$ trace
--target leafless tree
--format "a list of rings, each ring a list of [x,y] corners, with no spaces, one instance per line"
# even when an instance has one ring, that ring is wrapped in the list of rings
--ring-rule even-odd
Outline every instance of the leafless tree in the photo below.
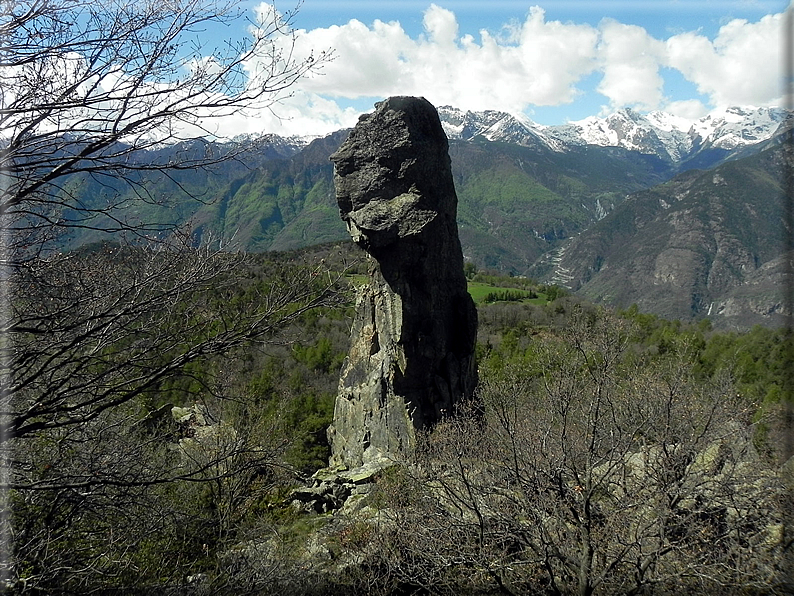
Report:
[[[231,143],[218,152],[191,149],[167,151],[167,161],[153,159],[147,149],[170,146],[191,136],[211,133],[212,120],[235,112],[267,107],[328,55],[295,62],[289,52],[290,14],[266,13],[253,25],[250,41],[221,48],[204,48],[197,37],[203,27],[225,23],[236,16],[234,5],[205,0],[127,2],[87,0],[28,0],[6,2],[0,22],[0,145],[0,175],[4,183],[0,212],[5,243],[0,273],[10,294],[3,310],[3,394],[8,397],[2,438],[13,438],[69,422],[78,423],[90,416],[129,398],[112,397],[120,387],[108,382],[119,368],[108,364],[121,347],[151,362],[137,365],[135,375],[124,374],[125,387],[148,387],[169,370],[152,362],[181,350],[170,370],[202,354],[228,349],[228,343],[265,334],[288,302],[317,299],[316,284],[282,285],[283,295],[270,295],[256,314],[240,312],[216,334],[201,335],[194,326],[208,325],[201,316],[215,316],[208,305],[191,304],[180,299],[209,289],[217,278],[235,266],[233,261],[207,250],[189,252],[189,236],[148,233],[163,228],[160,222],[141,220],[139,203],[161,199],[150,195],[141,173],[152,172],[169,177],[179,170],[205,168],[236,157],[243,148]],[[77,227],[142,236],[146,247],[159,240],[159,248],[96,254],[96,259],[58,255],[58,236]],[[78,193],[76,179],[93,178],[110,191],[97,200]],[[153,330],[157,322],[165,325],[157,338],[124,343],[119,335]],[[108,367],[103,378],[81,375],[94,368],[100,357]],[[202,339],[188,349],[177,349],[190,333]],[[77,397],[83,391],[98,393],[104,385],[103,397]],[[21,392],[40,396],[20,401]],[[68,389],[59,378],[71,378]]]
[[[171,426],[171,441],[149,426],[143,408],[128,404],[109,411],[92,423],[40,434],[21,443],[17,452],[21,467],[12,477],[18,482],[25,478],[35,486],[12,491],[14,553],[17,566],[11,592],[85,593],[147,589],[160,593],[185,587],[186,577],[213,570],[215,554],[233,542],[236,526],[248,516],[249,501],[256,501],[257,493],[271,489],[277,478],[272,471],[278,465],[281,445],[272,420],[258,416],[243,420],[229,413],[230,402],[215,402],[213,407],[188,407],[191,419],[177,425],[170,421],[170,410],[157,424]]]
[[[266,343],[286,341],[284,331],[307,310],[338,303],[337,277],[321,266],[305,267],[279,263],[255,266],[247,257],[188,247],[177,249],[173,244],[155,249],[109,246],[96,250],[77,252],[36,262],[36,283],[28,283],[22,274],[15,285],[11,311],[17,322],[8,345],[5,453],[11,465],[4,483],[12,496],[17,560],[34,561],[38,572],[26,575],[27,584],[66,585],[78,578],[114,577],[109,566],[81,563],[50,565],[56,556],[79,554],[68,543],[83,538],[93,549],[97,545],[84,536],[86,519],[106,519],[119,545],[174,526],[176,518],[190,519],[185,512],[159,527],[148,513],[168,511],[167,500],[155,498],[171,491],[200,491],[202,501],[213,503],[213,523],[206,526],[221,545],[240,510],[242,488],[280,462],[277,435],[243,431],[250,419],[268,427],[256,408],[246,408],[246,396],[240,393],[241,382],[219,386],[227,370],[234,375],[237,360]],[[229,428],[227,435],[209,434],[221,441],[184,448],[191,435],[173,426],[172,405],[197,402],[207,404],[219,429]],[[25,524],[47,520],[44,533]],[[85,556],[106,555],[106,549],[92,550],[86,548]],[[116,566],[130,562],[120,554]],[[122,518],[130,522],[125,535]],[[133,573],[126,580],[145,578]],[[176,483],[184,488],[161,488]],[[123,547],[132,552],[132,541]],[[155,499],[158,506],[144,506]]]
[[[268,341],[308,309],[333,303],[338,297],[333,288],[337,278],[320,268],[276,266],[265,272],[247,269],[244,257],[189,247],[178,249],[171,243],[163,249],[141,249],[108,245],[98,250],[60,256],[30,264],[16,277],[10,311],[14,324],[10,327],[6,375],[7,408],[3,413],[7,422],[3,430],[5,440],[26,438],[41,431],[90,423],[105,411],[158,388],[165,378],[184,371],[188,364],[214,354],[226,354],[248,342]],[[246,276],[251,277],[248,288],[240,290]],[[265,281],[252,277],[262,273],[271,277]]]
[[[17,589],[55,589],[82,593],[97,585],[121,587],[146,575],[130,554],[142,545],[170,561],[175,578],[185,579],[190,549],[159,545],[166,527],[185,537],[176,518],[191,519],[172,491],[210,491],[218,527],[228,527],[239,490],[230,487],[252,479],[276,459],[271,437],[234,428],[234,440],[188,450],[171,423],[166,397],[175,395],[173,381],[192,377],[198,389],[189,397],[215,403],[241,403],[244,397],[218,388],[223,359],[272,340],[306,310],[337,302],[336,279],[322,266],[253,265],[250,259],[205,245],[197,247],[189,229],[151,215],[171,199],[152,190],[161,179],[198,201],[213,199],[185,189],[179,173],[208,171],[256,150],[256,141],[225,142],[217,127],[221,117],[272,108],[299,79],[331,57],[325,52],[300,61],[293,57],[292,13],[259,10],[247,40],[210,48],[200,40],[206,27],[221,27],[243,16],[232,2],[212,0],[8,0],[0,11],[0,279],[3,283],[0,299],[0,439],[5,464],[3,478],[4,546],[14,532],[13,556],[2,566],[3,578]],[[61,250],[68,235],[88,230],[114,237],[97,248],[66,252]],[[98,576],[108,581],[90,584]]]
[[[572,594],[774,593],[781,587],[779,540],[782,491],[779,478],[753,451],[747,408],[736,395],[727,377],[704,382],[694,379],[686,344],[675,355],[652,364],[631,349],[626,323],[606,315],[591,317],[580,314],[562,336],[535,347],[533,355],[496,371],[482,371],[480,392],[488,411],[484,422],[476,413],[450,419],[428,435],[414,467],[405,467],[405,481],[396,485],[384,509],[384,518],[395,520],[381,532],[385,564],[372,568],[389,571],[389,581],[419,587],[432,593],[451,594],[467,589],[477,592]]]
[[[9,259],[18,261],[37,254],[54,235],[67,229],[86,228],[146,234],[160,229],[156,222],[140,220],[129,207],[144,201],[157,203],[165,198],[151,195],[144,175],[172,176],[180,170],[194,170],[234,158],[243,149],[238,145],[179,145],[195,137],[217,138],[219,117],[269,108],[287,93],[297,80],[331,57],[327,52],[301,60],[293,59],[290,24],[294,13],[262,12],[252,26],[249,40],[210,48],[200,39],[203,29],[222,26],[240,16],[233,2],[210,0],[129,1],[125,0],[8,0],[0,13],[0,164],[4,189],[0,209],[5,229],[14,228],[14,235],[7,235]],[[75,192],[78,180],[90,179],[108,191],[93,203]],[[141,151],[171,146],[156,159]]]

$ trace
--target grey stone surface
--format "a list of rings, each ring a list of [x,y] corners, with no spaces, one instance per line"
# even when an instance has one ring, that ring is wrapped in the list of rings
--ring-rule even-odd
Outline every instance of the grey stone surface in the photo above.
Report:
[[[370,282],[359,290],[349,353],[342,370],[333,423],[328,432],[332,447],[331,465],[355,468],[374,461],[403,458],[414,447],[416,430],[428,427],[453,411],[456,402],[473,394],[477,379],[474,357],[477,323],[475,306],[467,291],[456,221],[457,200],[452,177],[447,139],[435,108],[423,98],[394,97],[377,104],[375,112],[362,116],[344,144],[331,158],[335,166],[335,188],[340,211],[352,238],[371,255]]]

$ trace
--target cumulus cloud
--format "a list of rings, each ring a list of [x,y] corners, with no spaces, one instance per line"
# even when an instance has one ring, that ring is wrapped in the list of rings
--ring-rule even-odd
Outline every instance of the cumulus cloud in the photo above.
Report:
[[[663,100],[663,89],[664,81],[659,72],[659,65],[664,49],[663,43],[653,38],[641,27],[634,25],[626,25],[610,19],[605,19],[600,26],[599,60],[603,74],[603,78],[597,88],[598,92],[609,98],[611,106],[617,108],[627,106],[635,107],[644,110],[652,110],[658,108]]]
[[[688,120],[696,120],[701,118],[707,114],[709,110],[700,100],[694,99],[678,100],[669,102],[664,105],[664,111],[676,116],[684,118]]]
[[[494,109],[521,112],[531,105],[545,106],[571,102],[578,95],[577,81],[597,68],[597,52],[598,32],[593,26],[547,21],[543,9],[533,6],[524,22],[505,40],[485,30],[478,31],[478,39],[470,34],[460,35],[458,22],[453,12],[432,3],[423,15],[424,34],[411,38],[398,22],[375,21],[369,26],[354,19],[343,25],[299,31],[293,55],[302,58],[319,49],[333,48],[335,59],[318,73],[305,79],[299,86],[302,93],[329,98],[359,99],[399,94],[424,96],[436,105],[452,105],[471,110]]]
[[[779,104],[781,100],[781,87],[783,14],[765,16],[754,24],[742,19],[732,20],[721,28],[713,41],[693,31],[673,36],[666,41],[665,64],[678,70],[688,79],[695,84],[700,92],[708,96],[713,107],[724,107],[734,105],[770,105]]]
[[[436,43],[417,44],[411,51],[412,65],[420,64],[420,68],[410,71],[409,86],[424,93],[434,103],[455,105],[463,109],[500,109],[508,111],[522,111],[530,105],[545,106],[571,102],[578,92],[575,83],[595,69],[597,31],[589,25],[563,24],[557,21],[546,22],[544,11],[536,7],[531,9],[525,21],[508,40],[499,39],[484,29],[479,32],[479,40],[467,34],[442,53]]]
[[[423,23],[425,29],[430,35],[432,41],[442,47],[454,46],[458,36],[458,24],[454,13],[450,11],[432,4],[424,14]]]
[[[579,91],[576,86],[577,82],[597,68],[597,53],[598,31],[589,25],[579,25],[545,20],[545,12],[538,7],[532,7],[521,31],[517,46],[521,56],[521,65],[527,86],[532,90],[532,98],[526,102],[536,105],[557,105],[571,102]],[[505,72],[507,79],[511,73]]]
[[[284,136],[301,135],[325,135],[340,129],[354,127],[360,113],[352,108],[342,108],[334,101],[312,93],[297,90],[289,96],[283,98],[269,108],[243,111],[223,118],[221,122],[205,124],[205,128],[219,137],[228,138],[243,134],[274,133]]]
[[[279,120],[266,117],[247,126],[276,126],[275,132],[296,131],[300,122],[308,126],[316,115],[318,130],[354,124],[353,111],[339,108],[335,102],[342,100],[376,99],[398,94],[421,95],[437,105],[451,105],[470,110],[498,109],[516,113],[529,111],[535,106],[563,106],[583,96],[583,80],[594,73],[598,78],[596,105],[606,103],[609,111],[628,106],[644,110],[664,109],[685,117],[699,117],[709,109],[731,105],[771,105],[780,101],[779,64],[781,47],[782,15],[770,15],[754,23],[743,20],[729,21],[712,40],[698,32],[684,32],[657,40],[642,27],[605,18],[596,26],[547,19],[543,8],[532,6],[522,21],[510,23],[498,32],[461,33],[455,13],[434,3],[423,12],[423,33],[411,37],[399,23],[376,20],[369,25],[355,19],[341,25],[298,31],[295,47],[285,37],[283,49],[299,59],[329,48],[334,50],[335,60],[299,83],[296,94],[286,105],[287,129],[279,129]],[[709,100],[706,106],[700,98],[668,97],[670,90],[665,88],[665,69],[675,69]],[[265,2],[257,9],[259,15],[268,15]]]

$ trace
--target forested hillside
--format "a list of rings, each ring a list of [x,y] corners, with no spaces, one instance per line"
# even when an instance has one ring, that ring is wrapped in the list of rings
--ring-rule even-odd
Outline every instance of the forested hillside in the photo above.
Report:
[[[788,282],[788,265],[771,240],[787,159],[785,111],[731,108],[683,128],[678,119],[623,110],[613,117],[550,130],[500,112],[452,113],[446,131],[429,101],[405,96],[380,103],[385,108],[422,104],[415,135],[403,136],[392,113],[337,162],[350,183],[335,187],[330,159],[348,132],[313,139],[236,133],[287,100],[305,98],[305,83],[337,57],[333,48],[305,53],[291,11],[210,0],[135,2],[17,0],[4,3],[0,76],[0,340],[0,591],[15,595],[247,595],[546,594],[550,595],[791,594],[791,395],[794,346],[790,332],[771,327],[786,309],[769,301],[774,282]],[[717,325],[751,311],[767,326],[725,333]],[[432,5],[424,23],[435,45],[451,12]],[[345,220],[376,262],[349,243],[335,198],[339,189]],[[334,457],[350,436],[367,458]],[[376,444],[372,418],[387,432],[384,451]],[[390,441],[396,417],[406,432]],[[391,349],[413,341],[413,353]]]
[[[458,199],[458,226],[465,257],[478,266],[515,274],[528,274],[613,306],[625,307],[634,302],[659,315],[688,320],[710,316],[717,326],[748,329],[754,324],[778,326],[783,315],[776,289],[780,287],[780,206],[783,154],[779,136],[725,155],[734,159],[709,170],[689,170],[675,176],[682,166],[653,154],[612,146],[574,145],[561,152],[542,145],[488,140],[481,136],[450,141],[450,153]],[[234,160],[225,160],[211,168],[183,168],[165,175],[147,169],[130,175],[131,184],[107,177],[72,175],[64,189],[89,209],[103,210],[112,197],[119,202],[113,217],[121,218],[127,226],[144,224],[148,235],[162,235],[169,226],[189,222],[194,243],[247,251],[289,250],[347,238],[334,196],[333,171],[329,158],[348,134],[344,130],[301,146],[274,137],[247,148],[247,144],[187,143],[136,156],[155,164],[188,163],[207,153],[239,152]],[[68,249],[97,239],[118,223],[99,219],[90,226],[75,226],[58,243]]]
[[[476,139],[472,141],[451,141],[450,153],[459,201],[458,220],[465,254],[480,265],[523,274],[537,258],[612,210],[629,193],[665,181],[674,170],[659,158],[618,148],[581,147],[565,153],[513,144]],[[136,201],[134,215],[154,228],[191,220],[198,243],[204,238],[246,251],[286,250],[346,238],[344,226],[339,217],[333,189],[333,169],[329,158],[348,134],[341,131],[315,141],[288,157],[265,145],[265,150],[245,151],[234,160],[209,170],[187,169],[168,176],[153,174],[137,176],[134,186],[97,184],[93,179],[78,177],[70,181],[70,190],[89,205],[103,203],[103,196],[121,192],[131,202],[143,193],[150,201]],[[190,152],[230,151],[223,143],[157,151],[150,156],[153,163],[188,158]],[[75,232],[69,244],[75,246],[98,237],[95,233]]]
[[[241,313],[259,316],[265,296],[286,308],[269,335],[241,339],[222,352],[174,364],[158,382],[129,379],[127,388],[136,395],[123,405],[101,410],[76,426],[70,425],[69,387],[79,393],[81,378],[91,383],[123,364],[128,372],[166,365],[169,355],[161,348],[129,360],[134,343],[172,336],[168,316],[147,315],[147,334],[121,335],[98,354],[90,341],[74,347],[70,357],[77,369],[54,368],[48,380],[67,399],[50,413],[33,413],[20,428],[11,478],[18,590],[25,586],[53,594],[141,590],[180,593],[187,585],[211,593],[392,593],[424,587],[434,593],[479,587],[486,593],[504,584],[514,593],[546,589],[550,582],[565,593],[579,580],[604,593],[625,589],[637,551],[649,559],[637,585],[685,585],[708,591],[718,580],[724,593],[766,590],[777,581],[774,527],[775,469],[780,437],[776,425],[788,355],[784,333],[758,327],[748,334],[717,333],[705,321],[696,326],[669,321],[631,309],[616,313],[586,303],[556,288],[466,267],[478,303],[480,391],[490,433],[464,415],[430,433],[417,456],[422,468],[393,468],[353,501],[359,505],[333,515],[302,508],[291,493],[328,460],[326,429],[330,422],[341,363],[346,354],[355,289],[367,267],[359,252],[346,242],[287,253],[224,258],[230,264],[205,291],[174,296],[171,308],[188,342],[222,340],[225,326]],[[647,465],[639,484],[608,471],[609,489],[595,467],[579,468],[579,457],[595,457],[593,467],[656,448],[676,449]],[[642,519],[629,504],[648,499],[657,486],[664,486],[666,530],[652,525],[637,541],[624,544],[617,528],[634,528]],[[141,254],[119,261],[111,244],[82,251],[52,267],[75,267],[81,259],[103,270],[102,278],[128,276]],[[296,311],[291,286],[326,288],[341,273],[345,274],[323,305]],[[547,508],[571,525],[538,536],[511,524],[533,519]],[[585,526],[579,506],[590,512],[591,569],[579,579],[568,557],[577,558]],[[565,451],[537,452],[537,432],[549,432],[564,419],[575,426],[547,444]],[[719,471],[707,472],[700,462],[728,438],[733,452],[719,456]],[[577,400],[593,393],[605,399],[600,414]],[[426,490],[435,499],[454,506],[452,510],[427,509]],[[719,481],[720,490],[701,504],[698,490]],[[510,480],[510,458],[521,457],[521,476]],[[544,563],[537,548],[563,549]],[[213,309],[207,328],[197,309]],[[743,510],[741,522],[721,506]],[[664,428],[665,410],[677,426]],[[560,479],[546,475],[561,465]],[[602,490],[619,491],[606,502]]]
[[[547,276],[552,279],[563,277],[571,289],[597,301],[624,307],[636,302],[642,309],[673,318],[710,318],[721,325],[748,328],[754,324],[781,325],[786,314],[782,302],[782,288],[790,281],[782,274],[784,163],[787,154],[783,146],[776,146],[750,157],[730,162],[706,171],[694,170],[678,175],[670,181],[633,195],[606,217],[564,245],[548,263],[552,270]]]

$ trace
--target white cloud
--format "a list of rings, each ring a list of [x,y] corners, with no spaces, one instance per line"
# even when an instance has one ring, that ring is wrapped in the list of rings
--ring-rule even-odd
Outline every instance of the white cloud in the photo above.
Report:
[[[454,13],[431,3],[424,15],[423,23],[425,29],[430,35],[432,41],[442,47],[454,46],[458,36],[458,24]]]
[[[600,25],[601,41],[599,45],[599,55],[603,76],[597,90],[610,99],[610,103],[613,108],[629,106],[645,110],[657,109],[663,100],[662,90],[664,82],[659,73],[659,61],[665,45],[649,35],[646,30],[638,26],[622,24],[611,19],[606,19]]]
[[[414,43],[396,22],[386,23],[376,20],[371,28],[355,19],[344,25],[298,32],[296,54],[298,58],[307,56],[317,48],[333,48],[335,60],[323,68],[321,74],[309,77],[301,83],[302,89],[335,97],[385,96],[393,93],[394,88],[401,86],[406,74],[408,65],[405,60],[405,53],[411,51]]]
[[[518,113],[531,105],[555,105],[572,101],[578,93],[575,83],[597,67],[596,54],[598,31],[590,26],[546,21],[544,11],[536,7],[531,9],[524,23],[517,27],[510,39],[498,39],[485,30],[479,31],[479,40],[470,35],[460,36],[458,22],[451,11],[432,4],[424,13],[425,34],[414,39],[407,35],[399,23],[375,21],[370,27],[354,19],[343,25],[299,31],[295,55],[299,58],[307,56],[312,50],[334,48],[335,60],[323,68],[320,74],[309,77],[300,84],[301,90],[331,98],[384,97],[397,94],[422,95],[436,105],[453,105],[465,109],[501,109]]]
[[[681,100],[669,102],[663,106],[664,110],[669,113],[682,118],[693,121],[705,116],[710,111],[700,100],[694,99],[688,100]]]
[[[783,37],[783,14],[765,16],[756,23],[750,23],[741,19],[732,20],[721,28],[713,41],[702,35],[692,32],[675,35],[666,41],[666,65],[679,70],[689,80],[695,84],[700,92],[708,96],[713,107],[725,107],[735,105],[755,105],[759,106],[780,104],[781,98],[781,84]]]
[[[219,136],[232,137],[241,134],[251,133],[272,132],[285,136],[310,134],[315,135],[325,135],[340,129],[355,126],[360,112],[351,108],[342,108],[334,101],[306,91],[296,90],[292,95],[281,100],[270,108],[236,114],[223,119],[223,130],[216,131]]]
[[[455,13],[432,3],[423,14],[424,33],[411,38],[399,23],[376,20],[369,25],[355,19],[341,25],[299,31],[293,55],[297,60],[326,49],[334,50],[335,60],[294,87],[297,95],[275,110],[289,118],[283,123],[266,114],[246,121],[246,127],[284,133],[297,131],[302,124],[309,131],[324,131],[354,124],[354,110],[337,107],[336,101],[404,95],[422,95],[436,105],[451,105],[470,110],[499,109],[516,113],[530,111],[533,106],[561,106],[582,98],[584,78],[594,73],[600,74],[593,105],[608,102],[607,111],[629,106],[644,110],[663,109],[684,117],[699,117],[710,109],[732,105],[772,105],[780,101],[779,63],[781,50],[782,15],[770,15],[755,23],[735,19],[725,24],[713,40],[697,32],[680,33],[665,39],[656,39],[643,28],[606,18],[597,26],[548,20],[542,8],[533,6],[522,21],[506,24],[500,32],[461,33]],[[674,89],[665,87],[666,68],[676,69],[708,99],[708,106],[701,99],[667,95]],[[261,18],[271,15],[265,2],[257,10]]]
[[[575,85],[584,76],[596,69],[598,31],[589,25],[578,25],[556,21],[546,22],[544,11],[538,7],[533,7],[521,29],[518,48],[521,55],[522,70],[526,84],[530,91],[526,104],[543,105],[557,105],[571,102],[578,91]],[[508,84],[510,72],[506,72],[506,84]]]

